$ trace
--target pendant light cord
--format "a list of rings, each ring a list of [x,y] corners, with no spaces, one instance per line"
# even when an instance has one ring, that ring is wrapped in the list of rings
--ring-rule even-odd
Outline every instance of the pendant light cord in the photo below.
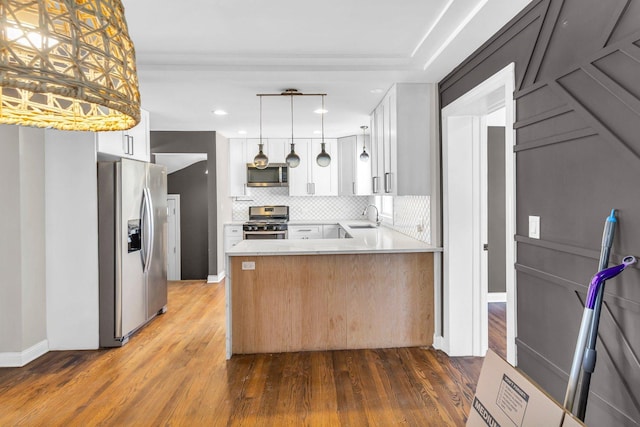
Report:
[[[260,144],[262,144],[262,97],[260,94],[259,98],[260,96]]]
[[[324,99],[325,95],[321,95],[322,102],[321,121],[322,140],[323,145],[324,143],[324,116],[325,112],[324,103]]]
[[[291,112],[291,142],[293,145],[294,141],[294,108],[293,103],[294,105],[294,100],[293,93],[291,96],[290,94]]]

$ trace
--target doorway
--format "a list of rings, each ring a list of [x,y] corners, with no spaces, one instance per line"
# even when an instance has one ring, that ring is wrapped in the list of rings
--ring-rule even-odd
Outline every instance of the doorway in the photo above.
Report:
[[[443,170],[443,288],[441,305],[443,312],[442,337],[436,340],[449,356],[484,356],[488,347],[489,258],[488,254],[491,249],[489,242],[488,159],[488,116],[497,111],[504,111],[504,217],[503,224],[504,254],[500,263],[504,272],[506,303],[506,327],[507,361],[516,364],[515,343],[516,322],[515,309],[515,181],[514,129],[515,105],[513,98],[514,84],[514,64],[510,64],[502,70],[462,96],[442,110]]]
[[[167,280],[181,280],[181,272],[180,227],[180,194],[167,194],[167,210],[168,208],[167,227]]]

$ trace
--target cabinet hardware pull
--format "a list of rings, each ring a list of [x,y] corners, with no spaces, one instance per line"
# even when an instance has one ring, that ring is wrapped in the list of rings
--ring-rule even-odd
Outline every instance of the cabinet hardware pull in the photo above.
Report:
[[[379,192],[378,183],[379,185],[379,177],[375,176],[376,177],[372,177],[372,191],[374,194]]]
[[[385,192],[390,194],[392,185],[391,182],[391,173],[385,173],[385,183],[384,181],[385,188]]]

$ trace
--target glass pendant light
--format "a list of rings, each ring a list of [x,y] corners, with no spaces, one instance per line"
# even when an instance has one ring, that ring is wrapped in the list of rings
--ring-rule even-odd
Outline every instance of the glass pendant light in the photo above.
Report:
[[[317,164],[322,167],[326,167],[330,165],[331,161],[330,155],[326,152],[325,147],[326,145],[324,141],[324,110],[325,112],[324,105],[324,96],[326,95],[321,95],[322,99],[322,111],[321,116],[322,120],[321,125],[322,123],[322,129],[321,127],[322,134],[321,151],[318,155],[316,159]]]
[[[359,157],[360,161],[367,162],[369,159],[369,155],[366,151],[366,141],[365,130],[369,127],[367,126],[361,126],[361,127],[363,134],[363,150]]]
[[[290,95],[291,101],[291,152],[287,155],[285,160],[289,167],[296,168],[300,163],[300,159],[299,155],[295,152],[295,148],[293,128],[294,121],[293,116],[293,94]]]
[[[258,154],[254,158],[254,164],[257,169],[265,169],[268,165],[268,157],[263,153],[262,132],[262,96],[260,96],[260,131],[259,150]]]

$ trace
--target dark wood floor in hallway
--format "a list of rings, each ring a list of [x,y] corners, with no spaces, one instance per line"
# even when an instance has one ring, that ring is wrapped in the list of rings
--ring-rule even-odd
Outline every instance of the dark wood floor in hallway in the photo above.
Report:
[[[116,426],[223,426],[227,425],[266,426],[383,426],[398,425],[421,426],[464,426],[482,362],[482,358],[449,358],[437,350],[416,348],[234,356],[230,361],[225,360],[224,286],[194,282],[172,282],[169,289],[169,310],[135,335],[124,348],[106,350],[50,352],[23,368],[0,368],[0,426],[91,426],[95,425]]]

